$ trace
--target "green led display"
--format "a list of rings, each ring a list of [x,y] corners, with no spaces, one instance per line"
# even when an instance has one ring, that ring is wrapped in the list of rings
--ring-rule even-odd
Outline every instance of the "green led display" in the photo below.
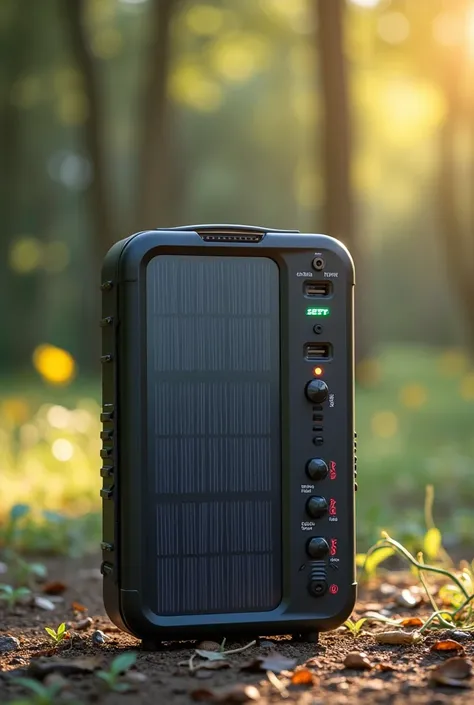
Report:
[[[330,313],[330,309],[328,308],[322,308],[308,307],[306,310],[306,315],[308,316],[323,317],[327,317]]]

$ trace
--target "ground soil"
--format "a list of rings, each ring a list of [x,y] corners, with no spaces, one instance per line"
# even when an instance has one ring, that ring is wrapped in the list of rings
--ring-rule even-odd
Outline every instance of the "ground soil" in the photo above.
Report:
[[[0,655],[0,704],[25,696],[25,690],[13,682],[16,677],[28,675],[32,663],[59,658],[65,663],[78,658],[92,658],[99,667],[106,667],[116,655],[131,649],[138,651],[137,664],[132,670],[143,675],[143,680],[132,685],[133,690],[124,694],[105,691],[100,680],[94,672],[67,675],[67,685],[59,702],[91,703],[132,705],[182,705],[193,702],[193,690],[216,691],[223,686],[254,685],[258,692],[253,694],[261,705],[277,702],[297,703],[301,705],[352,705],[356,703],[391,703],[395,705],[414,703],[437,705],[473,702],[474,679],[469,680],[466,689],[430,685],[429,675],[434,666],[457,654],[440,655],[430,650],[434,642],[440,639],[440,634],[430,633],[417,645],[383,646],[376,643],[374,634],[387,629],[383,624],[364,624],[365,633],[356,639],[344,629],[321,635],[319,644],[293,642],[289,637],[267,639],[243,652],[228,657],[231,667],[224,670],[199,671],[197,675],[190,673],[186,665],[178,665],[193,655],[196,644],[188,643],[171,644],[156,653],[141,650],[140,642],[116,629],[105,615],[101,597],[101,581],[97,568],[99,559],[94,557],[86,560],[55,559],[48,563],[48,581],[63,581],[67,586],[53,612],[30,606],[18,606],[11,610],[0,608],[0,637],[10,635],[20,639],[20,648]],[[276,676],[279,683],[265,672],[251,673],[240,670],[242,665],[273,652],[297,661],[298,665],[306,664],[314,683],[298,686],[291,684],[292,670]],[[414,609],[394,606],[394,597],[382,594],[378,583],[370,590],[363,590],[354,615],[359,616],[368,610],[391,609],[391,615],[405,617],[430,613],[426,604]],[[51,655],[51,645],[44,630],[45,626],[58,626],[63,620],[70,624],[73,638]],[[365,652],[374,667],[364,672],[344,667],[345,656],[352,651]],[[86,631],[74,632],[74,626],[85,614],[93,618],[93,625]],[[468,662],[474,660],[474,640],[466,636],[463,645]],[[92,632],[99,628],[109,637],[104,644],[93,644]],[[81,615],[72,609],[73,601],[86,607],[88,611]],[[396,583],[399,592],[407,578],[393,577],[387,580]],[[226,650],[246,644],[232,642],[225,645]],[[395,670],[381,670],[380,663],[390,665]],[[235,698],[218,702],[244,702]]]

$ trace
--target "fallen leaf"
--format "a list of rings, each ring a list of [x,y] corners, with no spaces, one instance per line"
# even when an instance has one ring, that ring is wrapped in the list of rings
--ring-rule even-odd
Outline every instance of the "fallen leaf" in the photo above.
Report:
[[[217,642],[209,641],[204,641],[200,643],[199,643],[197,648],[201,650],[214,652],[215,651],[219,651],[220,647],[220,646]]]
[[[423,626],[424,623],[422,619],[418,617],[409,617],[404,619],[399,623],[403,627],[419,627]]]
[[[438,641],[432,645],[431,650],[436,652],[439,651],[443,652],[450,651],[456,651],[464,653],[464,649],[463,645],[456,641],[452,640],[445,640],[441,641]]]
[[[49,582],[44,585],[42,590],[44,594],[53,595],[59,595],[63,593],[67,588],[67,587],[63,582],[59,581],[55,581],[53,582]]]
[[[291,678],[291,685],[314,685],[318,683],[319,679],[310,671],[306,668],[301,668],[296,670],[293,674]]]
[[[391,664],[387,662],[381,662],[377,664],[376,665],[376,669],[382,672],[390,672],[398,670]]]
[[[250,671],[250,672],[271,671],[275,673],[279,673],[285,670],[292,670],[296,665],[298,659],[291,659],[276,653],[271,653],[267,655],[258,657],[249,663],[241,667],[241,670]]]
[[[398,605],[403,607],[410,608],[415,608],[422,603],[422,597],[419,595],[414,595],[410,589],[403,589],[396,597],[396,601]]]
[[[197,655],[198,655],[202,658],[207,659],[212,661],[219,660],[223,660],[227,657],[221,652],[210,651],[208,650],[196,649],[195,651]]]
[[[74,601],[71,605],[72,609],[77,612],[84,612],[88,611],[87,607],[86,607],[79,603]]]
[[[44,660],[40,659],[32,660],[28,668],[28,674],[42,681],[48,675],[52,673],[59,673],[65,676],[80,673],[90,673],[101,667],[101,662],[99,659],[84,657],[80,657],[72,659],[60,659],[48,658]]]
[[[33,599],[33,604],[37,607],[44,610],[51,611],[55,609],[55,607],[54,603],[50,600],[39,596],[35,596]]]
[[[260,694],[256,687],[250,685],[236,684],[229,687],[216,689],[206,688],[200,688],[191,692],[191,697],[196,701],[208,701],[218,703],[242,703],[250,701],[258,701],[260,698]]]
[[[441,664],[431,671],[429,680],[431,685],[444,685],[454,687],[466,688],[470,686],[468,680],[472,673],[472,666],[467,660],[461,657],[453,657]]]
[[[379,644],[400,645],[414,644],[422,640],[422,635],[416,630],[411,632],[395,631],[389,631],[376,634],[375,639]]]
[[[364,652],[351,652],[347,654],[344,660],[344,667],[359,670],[369,670],[373,668],[373,664],[369,660],[367,656]]]

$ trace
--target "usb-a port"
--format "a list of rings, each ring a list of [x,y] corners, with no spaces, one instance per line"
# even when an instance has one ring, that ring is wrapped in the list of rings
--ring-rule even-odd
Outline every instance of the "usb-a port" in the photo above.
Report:
[[[305,281],[303,287],[304,292],[305,296],[310,297],[329,297],[332,293],[332,281]]]
[[[328,343],[307,343],[304,347],[304,355],[306,360],[311,361],[320,361],[327,360],[331,359],[332,355],[332,346]]]

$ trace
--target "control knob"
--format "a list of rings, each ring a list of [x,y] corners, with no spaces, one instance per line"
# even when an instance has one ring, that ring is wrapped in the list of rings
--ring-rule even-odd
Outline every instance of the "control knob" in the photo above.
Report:
[[[309,460],[306,466],[306,473],[310,479],[315,480],[313,481],[323,480],[327,477],[328,473],[328,467],[324,460],[317,458],[313,458]]]
[[[327,513],[328,507],[327,501],[324,497],[318,496],[313,496],[308,499],[306,506],[306,510],[309,516],[315,519],[319,518],[323,516]]]
[[[307,543],[306,549],[308,554],[312,559],[317,560],[324,559],[329,553],[329,548],[328,544],[324,538],[320,537],[312,537]]]
[[[328,397],[329,390],[327,384],[323,380],[319,379],[314,379],[306,384],[305,392],[307,399],[313,403],[319,404],[325,401]]]

